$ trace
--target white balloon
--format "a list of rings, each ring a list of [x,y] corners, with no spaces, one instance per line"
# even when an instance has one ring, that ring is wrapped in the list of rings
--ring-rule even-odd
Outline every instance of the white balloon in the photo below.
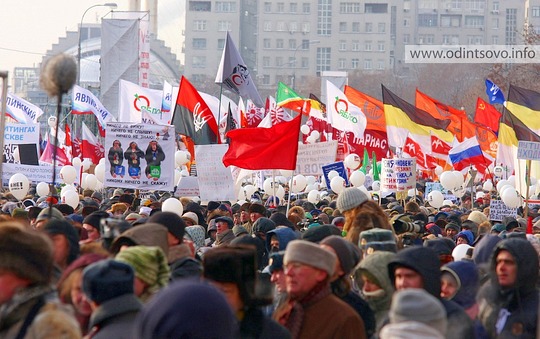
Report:
[[[47,123],[49,127],[54,129],[55,127],[56,129],[56,122],[57,120],[55,116],[50,116],[47,121]]]
[[[65,167],[64,165],[60,171],[60,176],[64,183],[68,184],[72,184],[74,183],[76,179],[77,173],[76,169],[72,166],[70,165],[66,165]]]
[[[314,183],[316,184],[307,185],[304,191],[307,192],[311,192],[313,190],[318,190],[318,184]]]
[[[72,160],[72,165],[77,168],[78,166],[79,168],[82,164],[82,162],[80,158],[78,157],[74,157]]]
[[[175,152],[175,161],[177,166],[182,166],[188,163],[191,159],[191,155],[189,152],[181,150]]]
[[[310,131],[310,127],[309,126],[304,124],[304,125],[301,126],[300,130],[304,135],[308,135]]]
[[[372,190],[377,191],[381,190],[380,189],[380,181],[376,180],[372,183]]]
[[[365,175],[363,172],[359,171],[355,171],[351,173],[349,180],[354,187],[358,187],[363,185],[365,181]]]
[[[516,185],[516,179],[514,175],[510,175],[512,176],[508,177],[507,182],[513,187],[517,186]]]
[[[334,192],[338,194],[342,192],[345,188],[345,179],[338,175],[332,178],[330,183],[330,187],[332,190]]]
[[[181,175],[184,177],[186,177],[190,175],[187,169],[183,169],[182,171],[181,169]]]
[[[509,188],[504,190],[502,194],[501,193],[501,198],[504,204],[510,208],[516,208],[520,206],[521,204],[521,198],[515,188],[511,187]]]
[[[63,197],[68,191],[72,191],[76,192],[76,188],[72,185],[68,184],[64,186],[63,186],[61,190],[60,196]]]
[[[496,186],[498,192],[500,193],[501,188],[509,183],[508,182],[508,181],[504,179],[503,179],[499,181]]]
[[[361,160],[359,156],[353,152],[345,157],[344,162],[345,167],[346,167],[352,170],[355,170],[359,168],[361,164]]]
[[[476,192],[475,198],[476,200],[480,199],[484,197],[484,192]]]
[[[98,180],[95,188],[96,191],[101,191],[104,187],[102,182]]]
[[[488,180],[483,183],[482,188],[485,191],[491,191],[493,188],[493,182],[492,184],[491,180]]]
[[[306,138],[306,142],[311,144],[316,142],[316,139],[311,135]]]
[[[40,197],[49,195],[50,189],[48,184],[44,182],[41,182],[37,184],[36,188],[36,192]]]
[[[319,192],[316,190],[310,190],[307,196],[307,200],[312,203],[315,204],[316,204],[319,202],[321,197]]]
[[[493,168],[493,172],[495,176],[500,178],[503,177],[504,173],[505,172],[503,167],[501,166],[496,166]]]
[[[314,138],[316,141],[320,136],[320,132],[316,130],[315,130],[311,132],[310,136]]]
[[[321,182],[320,180],[319,187],[322,188],[327,188],[327,184],[325,178],[323,177],[321,177]]]
[[[285,191],[284,187],[281,185],[279,185],[276,191],[276,195],[279,199],[281,201],[283,200],[286,192]]]
[[[253,185],[249,184],[249,185],[244,186],[245,192],[246,190],[247,198],[248,199],[250,199],[253,194],[257,191],[257,188]]]
[[[327,175],[330,180],[337,176],[339,176],[339,173],[337,171],[333,170],[329,172],[328,175]]]
[[[464,183],[464,178],[463,174],[459,171],[452,171],[452,172],[455,177],[455,182],[454,180],[455,185],[454,187],[461,185]]]
[[[300,191],[304,190],[307,184],[307,179],[302,175],[300,174],[293,177],[291,189],[292,192],[295,193],[302,192]]]
[[[162,204],[162,208],[160,209],[164,212],[170,212],[175,213],[179,216],[181,217],[183,213],[183,206],[181,202],[176,198],[167,198]]]
[[[88,175],[88,173],[82,173],[80,186],[84,189],[86,189],[87,188],[86,179]]]
[[[308,185],[312,185],[316,183],[317,181],[316,177],[309,175],[311,176],[306,176],[307,183]]]
[[[443,173],[443,168],[441,166],[437,165],[435,169],[435,174],[438,176],[442,175],[440,174]]]
[[[175,181],[176,185],[178,185],[182,177],[181,171],[179,169],[175,169],[174,174],[174,183]]]
[[[97,163],[100,164],[105,164],[105,158],[100,158],[99,162]]]
[[[453,174],[453,173],[449,171],[444,171],[440,176],[440,182],[443,187],[448,190],[450,190],[457,186],[456,183],[457,178]]]
[[[277,188],[278,182],[273,182],[273,180],[270,176],[270,178],[265,179],[263,183],[263,188],[265,193],[272,196],[274,193],[274,187],[275,185],[277,190]]]
[[[88,158],[84,158],[84,161],[83,159],[82,165],[83,171],[87,171],[90,167],[92,165],[92,161]]]
[[[363,192],[366,196],[370,198],[371,197],[371,193],[369,192],[365,186],[362,186],[358,187],[359,190]]]
[[[443,194],[439,191],[433,191],[428,194],[428,199],[427,199],[431,206],[435,208],[439,208],[442,206],[444,199],[444,198]]]
[[[103,183],[105,180],[104,181],[105,173],[105,164],[103,163],[99,163],[94,169],[94,174],[99,181]]]
[[[289,178],[293,175],[294,171],[292,170],[280,170],[280,174],[285,177]]]
[[[502,186],[499,192],[499,193],[501,197],[501,199],[503,195],[506,190],[513,189],[515,190],[515,188],[509,184],[505,184],[507,185]]]
[[[20,173],[15,173],[10,177],[8,184],[10,192],[17,200],[22,200],[26,195],[30,187],[30,183],[28,178],[24,174]]]
[[[79,203],[79,196],[76,191],[70,190],[68,190],[62,197],[62,202],[70,206],[75,209],[76,209]]]
[[[409,189],[408,192],[408,197],[415,197],[416,195],[416,190],[414,189]]]
[[[460,185],[451,190],[453,195],[458,198],[460,198],[464,196],[466,192],[466,187],[465,187],[462,185]]]

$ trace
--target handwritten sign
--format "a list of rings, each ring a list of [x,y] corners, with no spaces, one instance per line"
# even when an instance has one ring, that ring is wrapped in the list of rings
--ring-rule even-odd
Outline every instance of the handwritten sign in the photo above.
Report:
[[[410,158],[395,158],[393,159],[382,159],[381,164],[381,191],[407,191],[416,187],[416,159]]]
[[[197,162],[198,182],[201,200],[206,201],[215,200],[219,201],[224,200],[235,200],[236,196],[234,188],[234,184],[231,171],[223,165],[222,160],[223,156],[228,149],[228,145],[224,144],[218,144],[214,145],[198,145],[195,149],[195,157]]]
[[[517,157],[518,159],[527,160],[540,160],[540,142],[524,141],[518,141],[518,146]]]
[[[295,170],[295,174],[312,175],[322,175],[322,167],[327,164],[334,162],[336,157],[337,141],[330,141],[328,142],[324,142],[309,144],[299,144],[297,159],[297,165]]]
[[[502,221],[504,217],[510,216],[516,218],[517,216],[517,208],[510,208],[506,206],[502,200],[498,200],[492,199],[490,202],[490,212],[489,219],[493,221]]]
[[[197,177],[193,177],[189,176],[187,177],[182,177],[178,184],[177,188],[175,192],[175,196],[182,197],[188,197],[199,196],[200,194],[199,186]]]

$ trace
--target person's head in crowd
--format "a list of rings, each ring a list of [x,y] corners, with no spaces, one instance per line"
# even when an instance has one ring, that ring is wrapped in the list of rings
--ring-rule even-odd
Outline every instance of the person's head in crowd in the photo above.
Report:
[[[111,259],[106,259],[91,264],[84,269],[82,275],[82,288],[85,295],[91,302],[92,308],[95,309],[99,306],[109,301],[113,301],[117,298],[126,295],[134,294],[134,270],[130,265]]]
[[[469,315],[472,319],[476,319],[476,314],[471,314],[468,310],[477,303],[475,299],[479,288],[479,275],[477,267],[473,262],[467,261],[457,261],[455,262],[450,262],[441,268],[441,297],[455,302],[466,310]]]
[[[168,232],[168,243],[169,247],[178,245],[182,243],[184,238],[185,231],[186,225],[183,219],[175,213],[171,212],[165,212],[161,211],[153,214],[148,218],[148,222],[152,223],[156,223],[161,225],[167,228]]]
[[[98,211],[92,213],[84,218],[82,226],[86,231],[88,236],[87,239],[90,241],[98,241],[101,237],[101,220],[109,217],[109,213],[102,211]]]
[[[248,202],[245,203],[241,205],[239,212],[240,212],[240,221],[242,224],[245,223],[249,222],[250,219],[249,210],[250,203]]]
[[[77,231],[75,229],[67,220],[51,219],[44,225],[42,229],[51,239],[53,243],[54,259],[55,264],[62,270],[63,270],[77,258],[80,250],[79,245],[79,239]]]
[[[341,231],[336,227],[332,225],[319,225],[317,226],[313,226],[307,229],[302,235],[302,240],[304,240],[315,243],[319,243],[321,241],[325,238],[332,235],[341,235]]]
[[[452,254],[453,248],[454,250],[455,244],[451,241],[445,241],[449,238],[443,239],[445,238],[434,238],[436,239],[431,239],[424,241],[424,246],[432,248],[437,254],[440,261],[440,265],[442,266],[454,260]]]
[[[233,239],[229,244],[229,245],[234,247],[238,246],[243,247],[250,247],[256,250],[258,269],[260,271],[264,270],[268,264],[268,260],[267,253],[265,249],[265,245],[263,241],[259,238],[247,235],[243,235]]]
[[[341,230],[343,230],[343,229],[345,222],[345,218],[343,217],[334,217],[332,220],[331,224],[335,226]]]
[[[328,236],[319,243],[321,247],[335,254],[337,258],[333,276],[331,278],[331,284],[333,292],[340,297],[347,295],[351,289],[351,284],[350,275],[352,271],[361,260],[362,254],[358,247],[340,236]]]
[[[283,262],[285,251],[276,252],[271,254],[269,258],[269,262],[268,269],[271,275],[270,280],[275,286],[278,293],[286,293],[286,277],[284,273]]]
[[[37,216],[34,227],[36,230],[40,230],[50,219],[63,220],[64,218],[63,214],[57,209],[54,207],[48,207],[43,209],[42,209],[38,216]]]
[[[237,338],[239,329],[237,320],[223,293],[215,287],[205,283],[190,280],[174,282],[146,306],[140,314],[136,323],[136,337],[142,339],[165,338],[213,338],[230,339]]]
[[[190,226],[199,225],[198,215],[193,212],[186,212],[182,215],[182,219],[183,219],[186,226]]]
[[[389,324],[382,328],[380,335],[381,339],[400,338],[408,339],[419,338],[427,338],[444,339],[447,331],[447,317],[445,308],[439,300],[422,289],[411,288],[406,290],[396,292],[393,298],[389,314]]]
[[[412,200],[411,200],[405,204],[404,211],[407,214],[415,215],[419,213],[420,213],[420,207],[416,201]]]
[[[121,203],[125,204],[128,209],[131,207],[134,200],[134,196],[132,194],[128,193],[124,193],[119,197],[118,202]]]
[[[244,235],[248,235],[249,233],[247,229],[244,226],[240,225],[235,225],[232,229],[232,231],[235,237],[239,237]]]
[[[290,228],[294,230],[296,229],[291,221],[287,218],[285,214],[280,212],[276,212],[271,215],[269,219],[273,221],[276,225],[277,227],[281,226],[285,226]]]
[[[197,252],[200,248],[205,246],[206,231],[202,226],[198,225],[193,225],[195,226],[187,226],[185,229],[184,239],[188,237],[188,240],[192,241],[195,247],[195,249]]]
[[[100,192],[94,191],[96,192],[92,193],[91,197],[96,203],[101,204],[101,203],[103,200],[103,196]]]
[[[474,242],[474,236],[471,230],[463,230],[456,235],[456,245],[465,244],[472,246]]]
[[[261,217],[256,220],[253,225],[253,231],[254,235],[261,239],[266,243],[266,234],[270,231],[276,228],[276,224],[271,220],[270,219],[265,217]]]
[[[115,260],[130,265],[133,269],[135,273],[134,293],[144,302],[150,300],[157,292],[168,284],[170,277],[170,270],[167,261],[166,255],[160,247],[152,246],[132,246],[121,251],[115,256]]]
[[[295,231],[288,227],[281,226],[266,233],[266,249],[269,253],[274,252],[284,251],[288,243],[293,240],[298,239],[298,235]]]
[[[230,230],[234,227],[234,224],[231,218],[223,216],[215,218],[216,222],[216,226],[217,232],[218,235],[222,234]]]
[[[82,255],[69,265],[64,271],[57,284],[59,297],[62,303],[72,305],[84,335],[86,333],[92,310],[88,299],[84,297],[84,294],[82,288],[82,273],[84,268],[98,261],[106,259],[106,255],[94,254],[90,254]]]
[[[449,238],[454,239],[459,232],[460,232],[460,228],[459,225],[453,222],[450,222],[446,224],[445,229],[445,236]]]
[[[35,228],[36,219],[42,210],[42,208],[41,207],[33,206],[28,209],[28,218],[30,223],[30,227]]]
[[[345,222],[343,230],[346,234],[346,238],[354,244],[358,244],[359,236],[361,232],[371,228],[377,228],[392,229],[386,215],[380,206],[363,192],[357,188],[352,187],[346,189],[338,195],[337,203],[337,207],[343,214],[345,218]]]
[[[113,204],[111,207],[111,210],[110,210],[113,216],[118,217],[123,216],[126,211],[127,211],[128,207],[126,204],[122,203],[118,202],[120,203]]]
[[[168,239],[169,241],[168,229],[161,224],[153,222],[147,222],[142,224],[132,227],[124,231],[118,236],[114,238],[114,240],[110,246],[109,250],[112,254],[116,254],[122,250],[129,247],[141,245],[146,246],[159,246],[165,254],[169,252],[169,246]]]
[[[259,218],[266,217],[266,208],[261,204],[256,203],[252,203],[249,207],[248,211],[250,216],[250,221],[251,223],[255,223]]]
[[[476,239],[476,238],[478,234],[478,225],[476,222],[466,219],[468,220],[463,221],[461,225],[461,231],[468,230],[472,232],[473,236],[473,240]]]
[[[125,222],[132,223],[142,218],[142,216],[140,214],[132,212],[127,215],[126,214],[125,221],[127,221]]]
[[[337,258],[335,254],[322,248],[318,245],[304,240],[295,240],[290,242],[285,251],[284,260],[285,273],[287,277],[286,280],[288,294],[294,300],[299,300],[305,297],[313,290],[329,283],[334,273]]]

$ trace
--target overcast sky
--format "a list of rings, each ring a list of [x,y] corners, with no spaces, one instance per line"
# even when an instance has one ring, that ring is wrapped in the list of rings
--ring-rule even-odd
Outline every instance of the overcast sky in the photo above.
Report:
[[[57,0],[3,0],[0,12],[0,70],[8,70],[10,79],[13,74],[13,68],[17,66],[30,67],[38,64],[47,50],[62,37],[66,36],[66,31],[76,31],[85,10],[93,5],[111,2],[116,2],[118,6],[117,10],[124,11],[128,9],[128,0],[108,0],[104,1],[94,0],[77,0],[73,1]],[[166,45],[183,61],[183,57],[179,55],[181,48],[182,39],[181,32],[184,26],[185,0],[160,0],[158,4],[158,38],[165,41]],[[84,17],[84,23],[100,23],[100,18],[111,10],[107,7],[96,7],[88,11]]]

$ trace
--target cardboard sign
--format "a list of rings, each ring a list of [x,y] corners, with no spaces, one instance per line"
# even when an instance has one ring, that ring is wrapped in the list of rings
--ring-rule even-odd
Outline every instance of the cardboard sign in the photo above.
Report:
[[[527,160],[540,160],[540,143],[538,142],[526,141],[518,141],[518,146],[517,157],[518,159]]]
[[[328,142],[322,142],[310,144],[299,144],[297,159],[297,165],[294,174],[312,175],[322,175],[322,167],[327,164],[331,163],[335,160],[337,147],[337,141],[330,141]]]
[[[492,199],[490,202],[490,212],[489,219],[493,221],[502,221],[504,217],[508,216],[516,218],[517,216],[517,208],[510,208],[506,206],[502,200],[498,200]]]
[[[410,158],[395,158],[393,159],[382,159],[381,164],[381,172],[380,176],[381,182],[381,190],[394,192],[397,191],[407,191],[416,188],[416,159]]]

